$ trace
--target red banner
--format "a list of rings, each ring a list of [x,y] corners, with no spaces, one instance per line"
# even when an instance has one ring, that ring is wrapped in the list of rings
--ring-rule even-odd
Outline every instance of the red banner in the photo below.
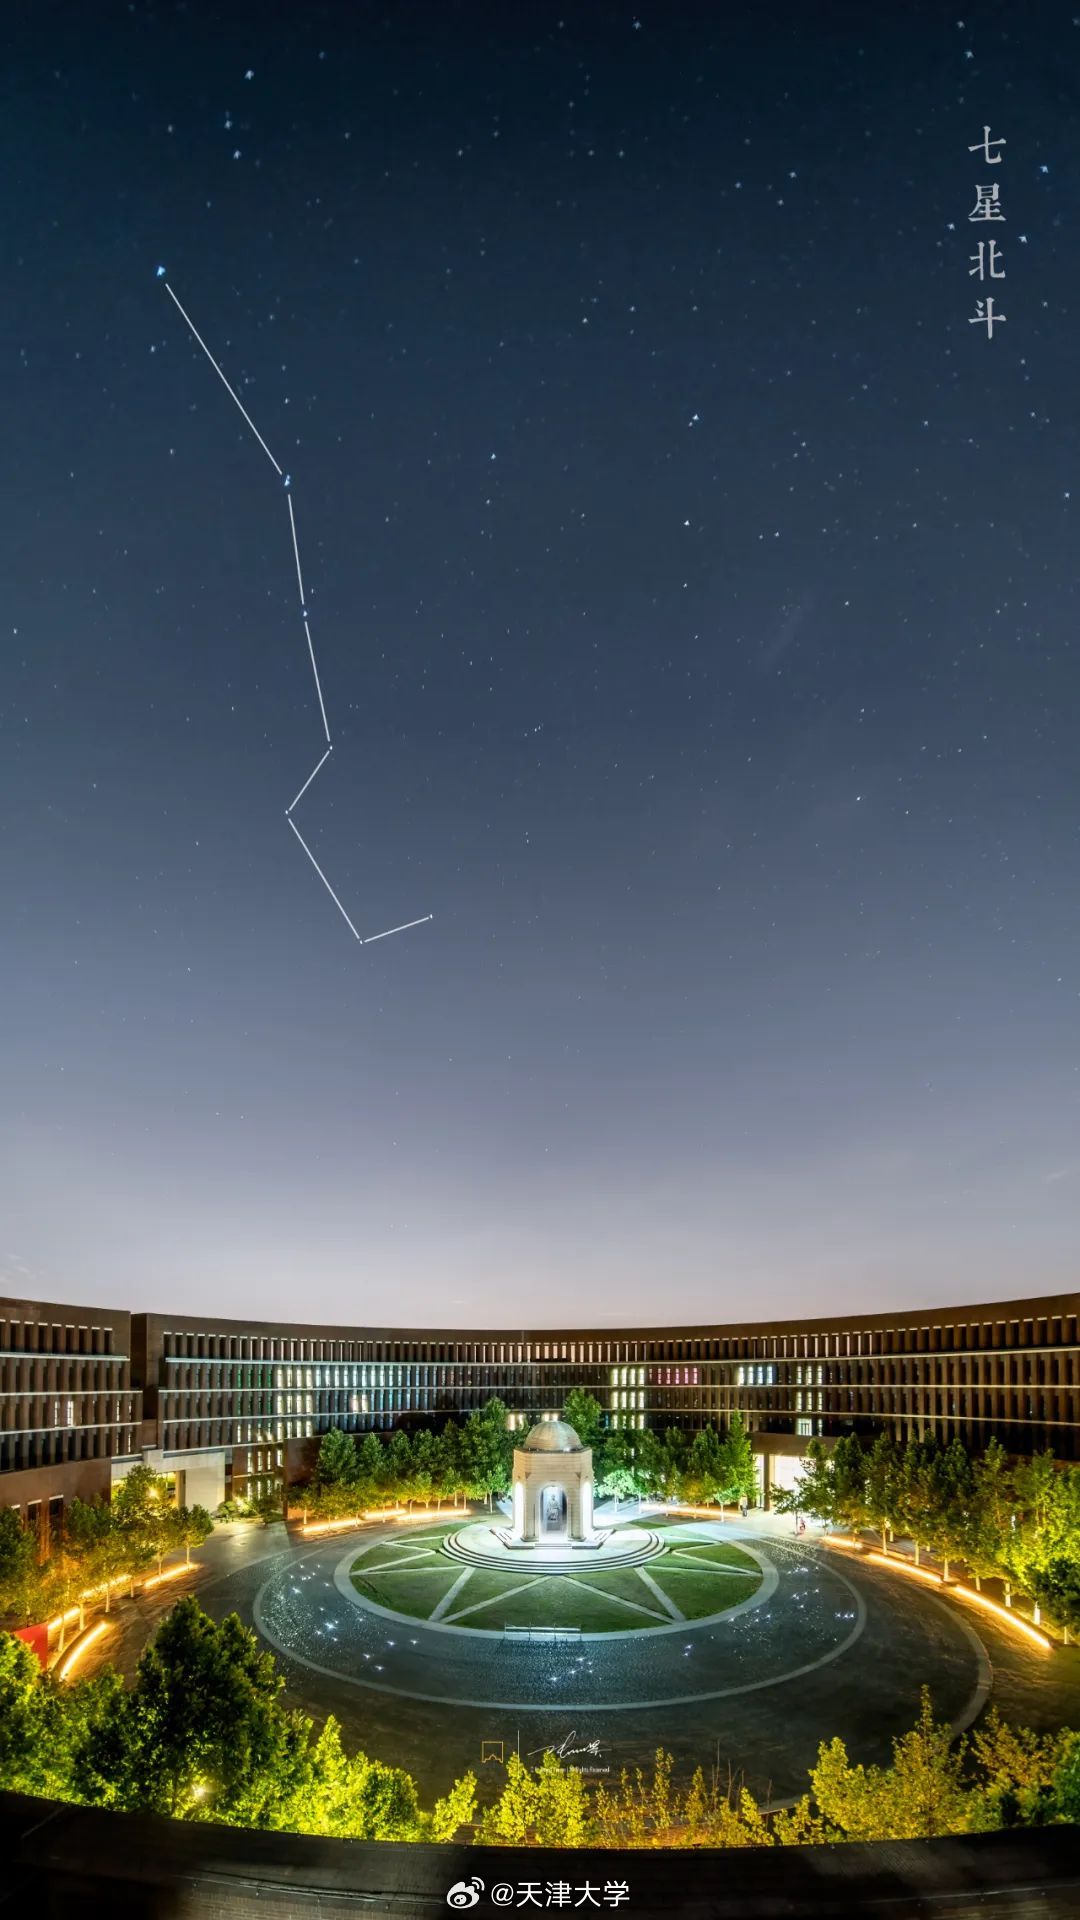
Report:
[[[36,1656],[42,1668],[46,1669],[48,1665],[48,1626],[43,1623],[14,1630],[14,1636],[25,1642]]]

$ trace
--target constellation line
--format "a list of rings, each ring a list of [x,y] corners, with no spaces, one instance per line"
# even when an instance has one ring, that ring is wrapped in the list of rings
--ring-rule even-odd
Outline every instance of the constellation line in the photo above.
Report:
[[[165,287],[181,314],[195,339],[218,374],[279,476],[283,475],[282,470],[275,459],[222,370],[207,347],[166,279]]]
[[[286,815],[287,821],[311,863],[357,940],[363,944],[363,940],[309,848],[289,815]]]
[[[284,473],[241,401],[168,282],[165,267],[159,266],[156,272],[194,339],[216,372],[283,483],[285,490],[300,602],[300,612],[306,638],[327,746],[322,756],[285,812],[287,822],[323,884],[354,936],[362,946],[432,921],[433,915],[429,914],[366,938],[361,936],[291,817],[292,813],[329,758],[332,750],[330,731],[308,618],[291,487],[291,475]]]
[[[287,816],[291,813],[325,763],[332,750],[329,745],[322,757],[286,811]]]

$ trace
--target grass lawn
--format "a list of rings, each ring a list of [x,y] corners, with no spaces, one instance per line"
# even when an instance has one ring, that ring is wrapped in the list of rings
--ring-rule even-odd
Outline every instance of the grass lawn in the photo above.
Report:
[[[672,1623],[651,1585],[633,1568],[583,1569],[571,1575],[530,1574],[527,1562],[504,1571],[484,1568],[467,1569],[439,1551],[439,1539],[426,1539],[422,1553],[404,1551],[394,1545],[373,1543],[354,1560],[350,1575],[359,1594],[391,1610],[421,1620],[426,1620],[457,1582],[461,1582],[444,1617],[449,1625],[499,1631],[505,1626],[578,1627],[587,1633],[644,1630]],[[687,1619],[697,1619],[735,1607],[754,1593],[762,1578],[757,1564],[735,1544],[671,1540],[669,1550],[647,1564],[646,1573]]]
[[[424,1572],[410,1570],[372,1574],[354,1573],[352,1577],[358,1593],[379,1605],[404,1614],[426,1619],[452,1586],[461,1569],[444,1565],[432,1565],[431,1570]]]

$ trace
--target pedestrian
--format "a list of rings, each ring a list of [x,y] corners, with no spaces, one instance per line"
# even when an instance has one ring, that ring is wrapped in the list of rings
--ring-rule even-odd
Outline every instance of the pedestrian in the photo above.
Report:
[[[746,1520],[748,1509],[748,1501],[747,1497],[744,1493],[740,1499],[739,1505],[740,1515],[743,1520]]]

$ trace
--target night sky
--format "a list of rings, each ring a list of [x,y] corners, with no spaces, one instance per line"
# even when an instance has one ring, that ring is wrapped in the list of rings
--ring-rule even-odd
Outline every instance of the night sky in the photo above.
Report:
[[[663,1324],[978,1301],[1074,1287],[1080,1192],[1077,639],[1080,18],[1068,6],[612,5],[47,5],[13,10],[3,106],[5,637],[0,656],[0,1284],[17,1295],[148,1309],[377,1324]],[[357,943],[284,817],[326,744],[300,613],[285,489],[155,274],[159,266],[290,480],[311,632],[335,750],[291,817],[362,936],[431,914],[430,922],[367,947]],[[989,235],[1007,277],[980,285],[967,269]],[[981,182],[999,184],[1002,224],[969,222]],[[989,123],[1000,165],[968,151]],[[988,292],[1003,326],[968,324]]]

